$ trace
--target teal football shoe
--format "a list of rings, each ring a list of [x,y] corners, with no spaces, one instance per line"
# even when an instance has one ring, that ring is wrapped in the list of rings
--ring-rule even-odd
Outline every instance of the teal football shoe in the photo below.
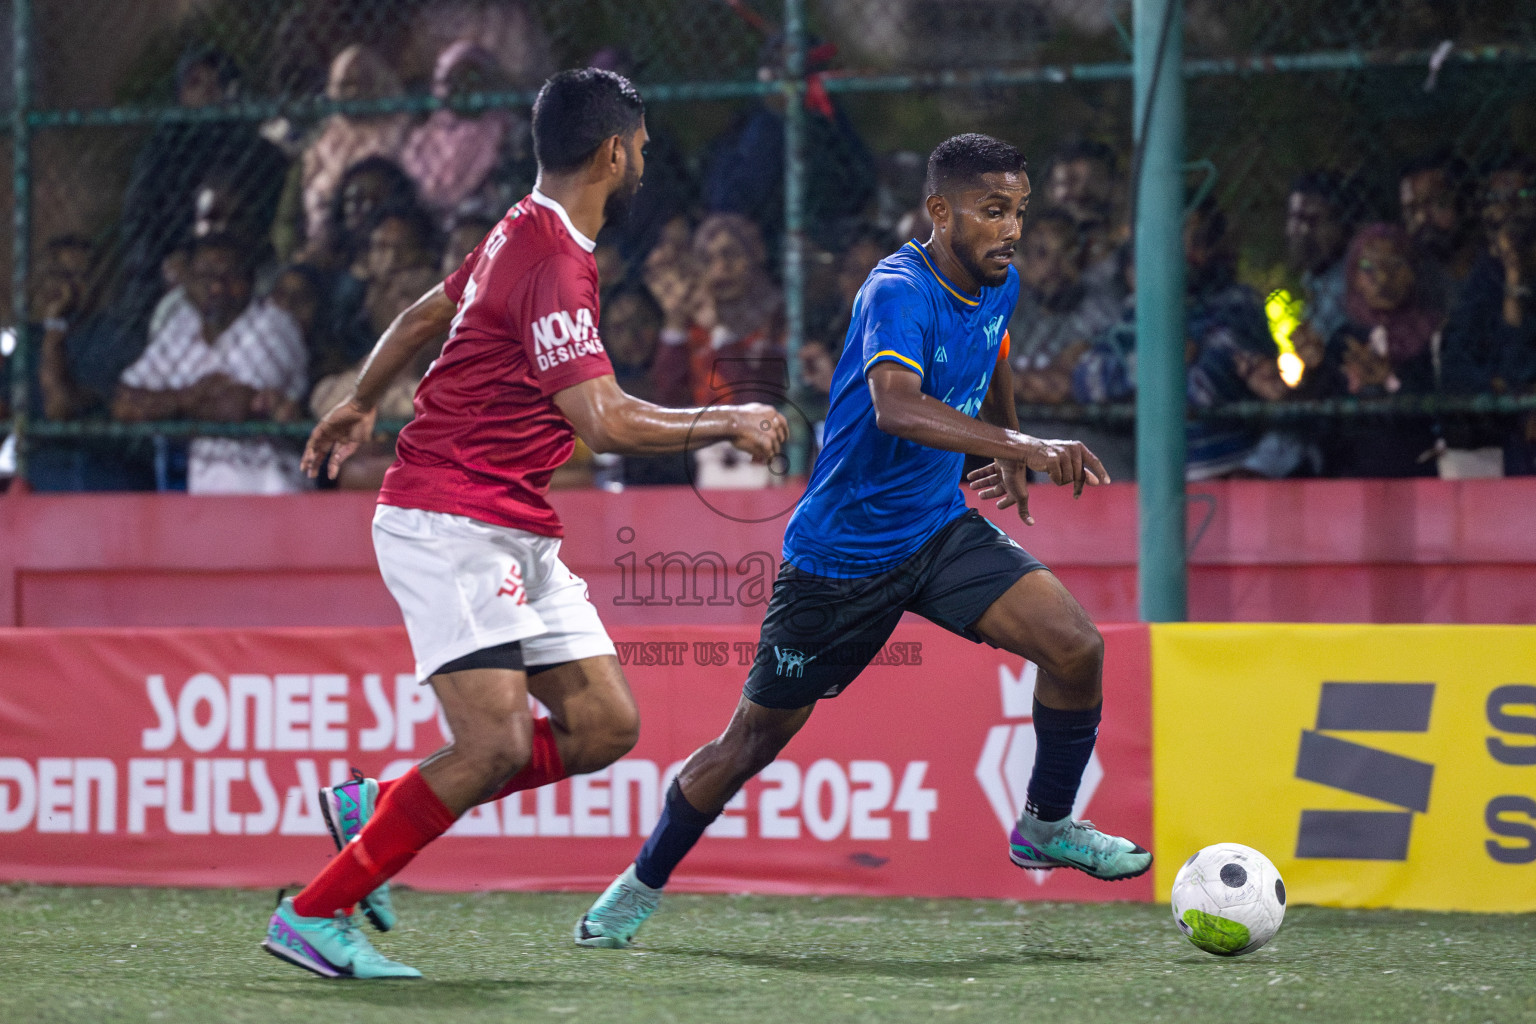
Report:
[[[639,928],[657,909],[663,890],[652,888],[639,881],[632,863],[599,897],[574,928],[574,939],[577,945],[596,948],[620,949],[628,947]]]
[[[377,804],[378,782],[353,768],[352,779],[338,786],[321,788],[318,794],[321,814],[339,852],[357,836],[373,814]],[[393,908],[387,881],[364,898],[360,906],[370,923],[381,932],[391,931],[398,922],[398,915]]]
[[[1042,821],[1025,811],[1020,817],[1010,836],[1010,861],[1021,868],[1038,870],[1065,867],[1082,871],[1100,880],[1115,881],[1136,877],[1146,872],[1152,864],[1152,854],[1130,840],[1101,832],[1090,821],[1067,818],[1053,822]]]
[[[262,948],[276,957],[327,978],[382,979],[409,979],[422,977],[419,970],[386,958],[375,949],[346,913],[339,911],[331,918],[301,916],[294,911],[292,898],[283,898],[271,917]]]

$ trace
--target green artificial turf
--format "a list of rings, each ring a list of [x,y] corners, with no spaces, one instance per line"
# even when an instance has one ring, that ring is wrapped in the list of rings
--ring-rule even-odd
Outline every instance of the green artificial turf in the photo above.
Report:
[[[270,892],[0,886],[0,1021],[363,1022],[370,1024],[497,1021],[678,1022],[980,1021],[1083,1024],[1141,1022],[1516,1022],[1536,1020],[1536,922],[1527,917],[1292,908],[1279,935],[1264,949],[1240,959],[1219,959],[1194,949],[1178,934],[1165,907],[1128,904],[1079,905],[894,899],[669,896],[633,951],[585,950],[571,945],[571,926],[592,897],[581,894],[398,894],[402,926],[376,943],[387,954],[421,968],[427,980],[411,982],[327,982],[270,957],[257,948],[273,900]]]

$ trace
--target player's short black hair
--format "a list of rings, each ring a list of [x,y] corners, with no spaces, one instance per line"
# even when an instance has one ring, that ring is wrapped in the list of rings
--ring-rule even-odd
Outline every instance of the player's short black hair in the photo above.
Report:
[[[1020,173],[1026,170],[1027,162],[1021,152],[1012,145],[990,136],[978,133],[968,133],[949,138],[934,149],[928,160],[925,185],[928,195],[943,195],[973,183],[985,173]]]
[[[644,113],[643,100],[628,79],[612,71],[589,67],[560,72],[544,83],[535,100],[532,113],[532,131],[535,156],[541,169],[558,173],[574,169],[584,163],[605,140],[616,135],[629,136],[640,126]]]
[[[1340,223],[1347,231],[1353,229],[1363,218],[1365,203],[1364,195],[1357,181],[1335,170],[1327,169],[1315,169],[1304,172],[1293,179],[1290,185],[1290,193],[1316,197],[1326,204]]]

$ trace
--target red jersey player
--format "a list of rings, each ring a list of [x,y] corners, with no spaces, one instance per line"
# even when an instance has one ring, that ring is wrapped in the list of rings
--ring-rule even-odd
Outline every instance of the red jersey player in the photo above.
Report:
[[[578,435],[596,452],[661,453],[727,440],[759,461],[773,457],[788,435],[784,419],[769,406],[756,404],[669,411],[621,392],[601,342],[593,239],[606,221],[621,216],[640,185],[645,137],[642,101],[628,80],[607,71],[585,69],[558,73],[543,86],[533,107],[533,136],[540,172],[534,192],[511,209],[454,274],[399,316],[376,345],[351,397],[329,412],[310,436],[302,464],[312,477],[324,466],[331,475],[373,430],[376,402],[394,376],[445,329],[449,339],[415,394],[415,417],[398,438],[396,461],[385,477],[372,529],[382,575],[401,607],[420,680],[433,685],[452,733],[452,742],[391,783],[362,778],[320,791],[322,810],[340,852],[311,883],[273,912],[263,947],[278,957],[326,977],[420,977],[419,971],[379,955],[351,920],[354,904],[385,932],[396,922],[386,882],[473,805],[605,767],[633,748],[639,718],[610,641],[581,581],[559,559],[561,523],[545,497],[551,475],[570,455]],[[531,717],[529,692],[550,710],[548,719]]]

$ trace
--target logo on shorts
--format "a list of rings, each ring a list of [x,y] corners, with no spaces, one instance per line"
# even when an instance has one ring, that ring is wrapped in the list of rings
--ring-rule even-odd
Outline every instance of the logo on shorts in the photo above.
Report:
[[[524,586],[522,573],[519,565],[514,561],[511,565],[506,576],[497,592],[497,596],[509,596],[513,598],[514,604],[521,605],[526,604],[526,591]]]
[[[777,660],[776,675],[794,678],[802,677],[806,666],[818,656],[807,657],[804,653],[791,649],[774,646],[773,650]]]

